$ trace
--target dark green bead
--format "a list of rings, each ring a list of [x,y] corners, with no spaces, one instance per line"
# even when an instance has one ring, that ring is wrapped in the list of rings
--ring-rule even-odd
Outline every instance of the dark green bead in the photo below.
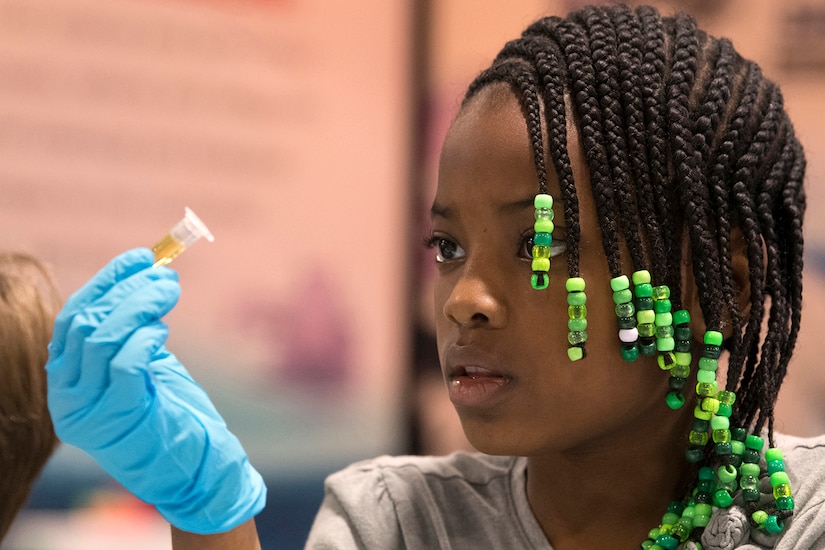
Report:
[[[541,246],[550,246],[552,243],[552,234],[545,232],[536,232],[533,238],[534,245]]]
[[[785,472],[785,466],[783,460],[772,460],[767,463],[767,470],[770,475],[777,472]]]
[[[690,341],[686,340],[678,340],[677,338],[674,349],[676,352],[687,353],[691,352],[692,346]]]
[[[721,352],[721,347],[712,345],[705,345],[702,353],[702,357],[713,359],[719,359]]]
[[[683,390],[686,384],[686,379],[679,377],[671,376],[669,380],[669,389],[678,391]]]
[[[707,420],[695,418],[692,425],[692,430],[699,432],[707,432],[710,426],[710,422]]]
[[[729,457],[729,462],[731,466],[738,469],[742,464],[742,459],[741,455],[733,454]]]
[[[732,409],[731,405],[720,403],[719,408],[717,412],[717,415],[721,416],[730,417],[732,413]]]
[[[621,329],[628,329],[636,327],[636,318],[633,316],[629,316],[627,317],[622,317],[618,318],[618,327]]]
[[[656,544],[667,550],[675,550],[679,543],[678,539],[669,534],[663,534],[656,538]]]
[[[732,453],[732,446],[730,442],[723,442],[721,443],[716,443],[714,450],[716,455],[720,456],[731,455]]]
[[[713,500],[712,495],[708,492],[700,491],[693,497],[697,504],[712,504]]]
[[[639,354],[639,350],[638,345],[634,344],[623,344],[621,350],[622,358],[626,361],[630,362],[634,361],[638,358]]]
[[[636,303],[636,307],[637,311],[640,310],[653,310],[654,302],[653,298],[647,297],[640,297],[642,298],[637,298]]]
[[[731,438],[734,440],[744,442],[747,436],[747,429],[740,427],[731,427]]]
[[[678,326],[674,325],[674,337],[678,340],[685,340],[690,341],[692,338],[692,332],[690,328],[686,326]]]
[[[656,347],[656,342],[654,338],[640,338],[639,343],[640,353],[644,356],[651,356],[656,355],[657,350]]]
[[[704,457],[704,453],[702,447],[689,447],[685,452],[685,456],[687,461],[694,464],[702,461]]]
[[[668,513],[672,513],[678,515],[676,516],[680,516],[684,510],[685,506],[682,502],[678,501],[672,501],[668,504],[667,511]]]
[[[753,449],[748,449],[746,448],[742,456],[744,463],[758,463],[760,458],[760,453]]]
[[[794,510],[794,501],[793,497],[778,497],[775,502],[777,509],[782,510]]]
[[[760,493],[759,489],[742,489],[741,492],[744,502],[758,502],[760,499]]]

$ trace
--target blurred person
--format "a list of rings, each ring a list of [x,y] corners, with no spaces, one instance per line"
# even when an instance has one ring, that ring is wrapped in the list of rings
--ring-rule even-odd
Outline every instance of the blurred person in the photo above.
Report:
[[[53,322],[61,304],[55,283],[46,267],[37,259],[27,254],[6,252],[0,254],[0,493],[3,497],[0,509],[0,542],[4,538],[19,510],[25,503],[34,482],[57,445],[57,440],[47,406],[45,365],[48,358],[47,347],[52,334]]]
[[[708,36],[689,16],[662,17],[654,8],[611,5],[538,20],[502,49],[492,64],[472,82],[443,144],[429,240],[439,269],[435,289],[437,347],[443,375],[467,439],[480,452],[459,452],[443,457],[381,457],[353,465],[327,478],[325,498],[308,538],[307,548],[604,548],[695,549],[825,548],[825,438],[801,439],[775,434],[773,408],[795,346],[801,320],[805,156],[783,105],[780,89],[726,40]],[[254,518],[266,502],[263,482],[205,394],[165,346],[167,332],[161,318],[175,305],[180,289],[173,269],[152,269],[152,252],[137,248],[114,259],[71,298],[57,318],[48,366],[50,407],[60,438],[83,448],[137,496],[155,505],[173,526],[174,548],[258,548]]]

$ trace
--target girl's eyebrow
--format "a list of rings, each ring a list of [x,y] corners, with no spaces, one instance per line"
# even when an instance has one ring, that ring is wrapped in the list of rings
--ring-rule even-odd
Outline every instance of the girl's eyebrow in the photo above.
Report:
[[[522,211],[524,209],[533,207],[534,201],[533,197],[532,197],[504,203],[499,206],[499,211],[503,214],[510,214]],[[435,217],[450,218],[453,212],[453,208],[449,207],[445,207],[434,202],[430,209],[431,217]]]

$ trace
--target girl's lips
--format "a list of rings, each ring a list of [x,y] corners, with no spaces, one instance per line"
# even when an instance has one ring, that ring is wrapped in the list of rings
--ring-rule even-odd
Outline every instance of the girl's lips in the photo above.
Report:
[[[450,369],[450,373],[448,386],[449,396],[454,405],[458,407],[475,408],[485,408],[494,406],[504,397],[506,389],[512,378],[487,368],[473,365],[466,366],[457,366]]]

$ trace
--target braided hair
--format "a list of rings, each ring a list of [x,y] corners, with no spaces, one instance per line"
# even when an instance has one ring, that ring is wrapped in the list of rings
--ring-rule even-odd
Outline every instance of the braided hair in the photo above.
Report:
[[[737,394],[730,421],[760,434],[765,430],[773,447],[773,407],[799,332],[801,311],[805,158],[785,109],[779,87],[764,77],[758,65],[738,55],[729,40],[713,38],[699,29],[693,19],[684,15],[664,17],[651,7],[609,6],[583,8],[563,18],[549,16],[534,23],[517,39],[506,44],[492,64],[472,82],[465,97],[465,104],[487,85],[507,83],[522,103],[541,190],[546,186],[545,157],[548,153],[560,184],[567,234],[567,267],[570,278],[578,275],[580,233],[576,192],[567,146],[565,101],[569,99],[585,152],[608,267],[612,277],[620,276],[624,264],[619,243],[625,242],[633,269],[650,269],[653,279],[669,286],[674,307],[683,301],[682,261],[685,249],[692,265],[701,311],[709,329],[730,325],[732,336],[724,343],[730,354],[725,389]],[[739,306],[740,289],[731,266],[734,229],[742,233],[748,265],[750,307],[746,316]]]

